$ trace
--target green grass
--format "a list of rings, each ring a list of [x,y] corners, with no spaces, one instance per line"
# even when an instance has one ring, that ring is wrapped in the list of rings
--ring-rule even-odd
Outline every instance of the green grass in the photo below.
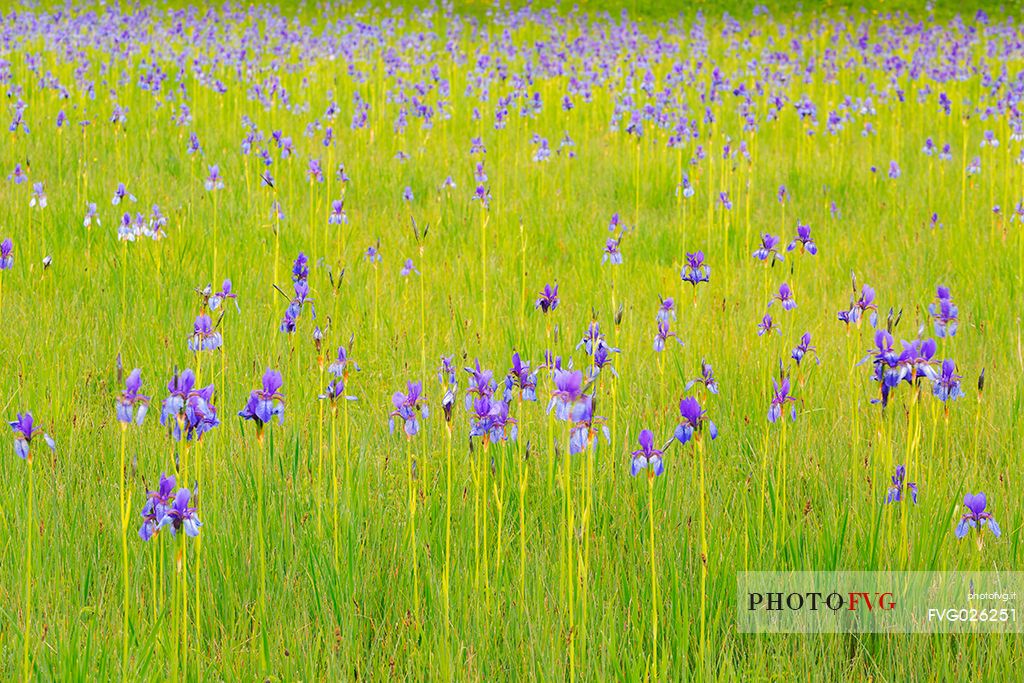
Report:
[[[96,100],[75,88],[64,102],[26,70],[29,52],[70,87],[74,67],[37,42],[8,52],[33,132],[6,136],[0,157],[5,175],[19,162],[47,186],[48,208],[29,209],[30,184],[0,183],[0,235],[15,239],[15,268],[3,272],[0,400],[6,416],[29,409],[57,440],[56,454],[34,443],[33,578],[29,646],[33,675],[43,681],[169,678],[176,667],[190,680],[566,679],[639,681],[655,669],[662,679],[970,679],[1012,671],[1021,661],[1020,638],[904,635],[750,636],[735,633],[735,572],[756,569],[1008,570],[1020,566],[1021,310],[1024,299],[1021,224],[1007,219],[1024,186],[1006,119],[959,121],[981,89],[978,78],[942,86],[955,104],[949,120],[904,77],[905,105],[875,99],[877,136],[862,138],[858,119],[833,138],[824,131],[824,116],[846,94],[864,97],[883,75],[843,72],[834,86],[816,78],[787,92],[817,101],[822,130],[807,138],[792,107],[754,136],[743,132],[732,99],[701,141],[711,159],[690,172],[697,194],[681,203],[675,194],[681,158],[653,128],[642,144],[608,127],[615,102],[607,89],[567,113],[558,107],[564,79],[537,80],[546,107],[532,120],[513,114],[505,131],[471,119],[467,67],[449,67],[454,117],[425,132],[414,119],[406,132],[394,135],[384,89],[393,86],[376,55],[360,63],[368,82],[356,85],[340,60],[275,72],[305,113],[256,106],[227,67],[217,69],[230,91],[222,97],[186,77],[194,125],[178,128],[137,84],[149,47],[102,78],[95,50]],[[575,509],[572,615],[568,611],[563,518],[566,427],[557,422],[554,479],[544,409],[551,383],[542,373],[538,404],[513,405],[521,444],[470,450],[462,392],[453,420],[451,499],[436,366],[442,353],[505,374],[514,348],[537,365],[546,347],[583,368],[589,359],[574,347],[593,317],[616,348],[617,381],[603,373],[595,391],[612,438],[568,463]],[[880,313],[903,310],[896,339],[931,333],[926,308],[939,284],[950,285],[961,313],[960,333],[940,345],[940,356],[956,359],[968,397],[951,404],[947,419],[926,390],[915,409],[904,385],[883,416],[866,366],[851,367],[872,345],[869,325],[846,331],[835,316],[849,301],[851,273],[877,290]],[[699,472],[694,447],[671,447],[653,495],[657,599],[652,605],[647,481],[629,476],[629,455],[643,427],[668,440],[685,383],[700,373],[701,358],[713,364],[722,393],[702,399],[721,436],[704,442],[707,519],[706,646],[700,655],[701,558]],[[0,679],[23,675],[27,464],[9,453],[0,472]],[[193,487],[199,462],[200,540],[187,539],[187,646],[176,648],[175,540],[166,532],[145,544],[134,534],[145,494],[178,457]],[[286,303],[271,285],[289,290],[290,263],[301,249],[310,255],[310,282],[328,362],[342,343],[363,369],[350,378],[350,437],[336,424],[338,507],[334,510],[330,411],[316,401],[324,386],[308,309],[293,336],[277,331]],[[122,583],[118,467],[121,432],[114,415],[119,354],[126,370],[139,366],[154,404],[145,425],[127,432],[129,660],[122,670]],[[174,369],[189,367],[214,386],[221,425],[188,451],[158,427],[159,405]],[[422,379],[432,414],[414,441],[418,582],[413,582],[406,441],[386,428],[391,393]],[[240,156],[241,115],[293,137],[298,154],[271,167],[284,211],[277,264],[271,191],[260,185],[258,158]],[[785,433],[766,423],[769,380],[806,330],[823,362],[796,370],[799,418]],[[242,313],[226,304],[223,351],[195,356],[185,346],[200,305],[194,288],[232,278]],[[251,425],[234,417],[268,366],[284,373],[285,423],[272,425],[263,451]],[[984,490],[1004,535],[979,547],[953,535],[964,492]],[[762,231],[792,239],[797,220],[811,224],[819,256],[793,254],[770,270],[750,256]],[[122,210],[147,212],[156,203],[169,218],[167,240],[118,243],[115,229]],[[652,346],[659,295],[676,297],[681,346],[669,344],[662,378]],[[329,203],[343,194],[336,179],[311,186],[304,173],[309,154],[322,158],[326,175],[341,161],[352,179],[344,191],[349,224],[328,226]],[[469,146],[482,134],[493,199],[483,242]],[[781,335],[755,335],[767,300],[784,280],[794,286],[798,308],[776,315]],[[881,506],[894,466],[905,461],[921,492],[917,506]],[[340,107],[331,152],[302,135],[307,122],[326,108],[331,90]],[[257,481],[264,463],[267,619],[260,620]],[[686,251],[706,253],[713,278],[694,293],[678,276]],[[532,133],[557,142],[568,131],[578,156],[532,163]],[[623,266],[600,264],[612,212],[633,227],[622,242]],[[546,282],[558,282],[563,303],[546,319],[531,303]],[[445,519],[451,510],[451,622],[444,620]],[[732,75],[744,64],[715,33],[710,57]],[[368,128],[349,130],[355,90],[374,105]],[[920,152],[927,136],[952,145],[954,160],[944,164]],[[754,162],[722,163],[722,143],[750,144]],[[214,205],[201,180],[216,162],[227,184]],[[960,203],[963,166],[977,154],[984,168]],[[111,87],[130,112],[124,129],[109,124]],[[110,206],[117,181],[125,181],[139,204]],[[97,203],[103,228],[81,226],[88,201]],[[361,254],[380,237],[383,260],[376,271]],[[521,527],[518,498],[519,464],[529,474]],[[190,129],[203,143],[202,159],[184,154]],[[658,661],[652,661],[651,607],[658,611]],[[592,468],[590,517],[582,526],[588,466]],[[986,128],[1003,142],[997,150],[978,147]],[[421,276],[399,277],[404,258],[413,258]],[[520,581],[519,542],[525,533],[526,583]],[[57,133],[52,122],[63,108],[72,125]],[[421,252],[410,224],[429,227]],[[728,189],[731,212],[708,200]],[[449,173],[458,185],[450,194],[436,191]],[[475,554],[486,508],[488,542]],[[893,158],[903,170],[898,181],[884,175]],[[783,206],[774,197],[783,183],[792,199]],[[981,397],[974,384],[984,368],[987,382]],[[527,25],[516,39],[542,35]]]

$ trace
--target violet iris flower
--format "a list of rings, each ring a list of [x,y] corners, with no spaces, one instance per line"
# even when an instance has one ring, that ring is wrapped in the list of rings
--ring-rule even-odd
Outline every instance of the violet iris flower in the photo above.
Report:
[[[214,329],[210,316],[205,314],[200,314],[196,319],[194,323],[194,330],[188,341],[188,349],[193,352],[206,351],[211,351],[220,348],[222,344],[222,335]]]
[[[940,338],[955,336],[958,328],[958,308],[952,301],[949,288],[940,285],[937,289],[937,301],[929,305],[929,311],[934,320],[935,335]]]
[[[709,282],[711,270],[710,267],[704,264],[704,253],[701,251],[686,254],[686,263],[683,267],[681,273],[681,279],[695,287],[702,282]]]
[[[790,382],[788,377],[783,377],[780,383],[773,379],[774,390],[767,416],[768,421],[774,423],[781,418],[786,404],[792,403],[790,415],[791,420],[795,421],[797,416],[796,405],[796,398],[790,394]]]
[[[955,372],[956,368],[955,362],[950,359],[946,359],[942,362],[940,374],[934,379],[933,391],[934,395],[944,402],[960,398],[965,395],[961,387],[960,381],[963,377]]]
[[[55,443],[51,436],[40,427],[35,426],[34,419],[31,412],[18,413],[16,420],[9,423],[14,433],[14,448],[16,455],[23,459],[31,460],[31,454],[30,449],[33,438],[41,436],[51,451],[55,451]]]
[[[784,260],[783,255],[779,252],[777,248],[780,242],[780,238],[764,232],[761,238],[761,246],[753,253],[753,257],[766,262],[770,257],[774,263],[775,260]]]
[[[887,504],[903,501],[904,490],[909,491],[911,499],[916,505],[918,489],[916,482],[909,482],[905,483],[906,473],[905,466],[901,464],[896,467],[894,475],[891,478],[892,483],[888,490],[885,502]]]
[[[709,393],[718,394],[719,390],[717,382],[715,379],[712,366],[702,359],[701,364],[701,377],[696,378],[688,381],[683,390],[688,392],[695,384],[702,384]]]
[[[559,303],[558,288],[556,283],[553,288],[550,284],[546,284],[543,290],[540,294],[535,303],[535,309],[540,308],[545,314],[556,309]]]
[[[119,205],[125,198],[132,202],[136,202],[137,200],[135,196],[127,191],[124,183],[119,183],[112,200],[112,205]]]
[[[0,244],[0,270],[8,270],[12,268],[14,263],[13,252],[13,243],[11,238],[5,238]]]
[[[792,251],[799,246],[801,252],[806,252],[812,255],[816,255],[818,250],[816,245],[810,235],[811,227],[808,225],[798,223],[797,228],[797,236],[787,247],[787,251]]]
[[[215,164],[210,166],[209,167],[209,173],[204,183],[205,189],[209,192],[224,189],[224,184],[220,175],[219,166]]]
[[[799,367],[806,354],[811,353],[814,355],[816,361],[820,364],[820,360],[817,355],[815,347],[811,345],[811,336],[809,332],[806,332],[801,336],[799,344],[791,351],[791,357]]]
[[[472,377],[466,392],[465,405],[467,411],[472,410],[474,401],[481,397],[492,397],[497,388],[497,383],[494,379],[492,370],[481,369],[479,359],[475,359],[475,367],[464,367],[465,371]]]
[[[779,302],[784,310],[791,310],[797,306],[790,286],[785,282],[780,285],[778,293],[768,303],[769,308],[775,301]]]
[[[509,417],[509,407],[507,402],[486,396],[482,396],[474,402],[472,411],[470,437],[482,438],[491,442],[500,442],[517,439],[517,424],[515,420]]]
[[[622,239],[621,235],[620,237],[616,238],[609,237],[606,242],[601,263],[609,262],[613,265],[620,265],[623,261],[622,252],[618,249]]]
[[[985,511],[987,506],[987,500],[984,493],[973,494],[967,493],[964,498],[964,505],[968,508],[968,512],[964,513],[955,530],[956,538],[963,538],[968,534],[971,528],[978,528],[979,534],[986,526],[995,537],[1001,536],[1001,529],[991,514]]]
[[[237,414],[245,420],[253,420],[256,424],[258,437],[262,436],[263,426],[272,420],[274,416],[278,417],[279,424],[283,424],[285,407],[284,398],[280,391],[283,385],[283,380],[280,372],[268,368],[263,375],[261,389],[252,390],[244,408]]]
[[[601,345],[605,343],[603,334],[600,331],[599,323],[593,320],[589,325],[584,335],[575,348],[578,349],[583,347],[587,355],[593,355],[597,348]]]
[[[174,490],[176,486],[176,479],[174,475],[168,476],[162,472],[157,490],[147,491],[146,502],[141,512],[143,521],[138,533],[139,537],[144,541],[148,541],[160,531],[160,523],[164,517],[168,508],[174,499]]]
[[[518,352],[514,352],[512,358],[512,365],[506,377],[504,393],[504,399],[507,403],[511,400],[513,387],[519,387],[521,399],[525,401],[536,401],[537,376],[535,372],[531,372],[530,363],[522,361]]]
[[[850,321],[859,325],[865,313],[871,314],[869,320],[873,328],[877,326],[877,306],[874,302],[875,298],[875,293],[872,287],[863,284],[861,295],[850,310],[849,315]]]
[[[441,363],[438,372],[438,381],[444,391],[442,402],[442,409],[449,429],[457,392],[458,388],[457,376],[452,357],[450,356],[441,356]]]
[[[597,377],[601,371],[607,367],[614,377],[618,377],[617,372],[613,365],[612,354],[622,352],[619,348],[609,346],[608,344],[602,343],[598,345],[593,357],[593,364],[590,379],[591,381]]]
[[[640,434],[638,441],[641,448],[632,452],[631,475],[636,477],[642,469],[649,468],[650,476],[660,476],[663,472],[663,451],[654,447],[654,435],[649,429],[643,429]]]
[[[183,488],[178,490],[172,502],[165,510],[164,515],[159,523],[159,527],[169,527],[173,536],[178,530],[183,529],[188,537],[197,537],[201,523],[196,514],[196,508],[188,505],[191,495],[189,489]]]
[[[676,315],[674,305],[674,300],[671,298],[662,298],[659,296],[660,305],[656,317],[657,321],[667,323],[675,319]]]
[[[347,214],[344,209],[344,199],[340,200],[333,200],[331,206],[331,211],[328,220],[329,225],[340,225],[348,222]]]
[[[653,344],[653,348],[655,352],[660,352],[664,351],[667,340],[673,338],[679,345],[683,345],[682,340],[671,330],[668,322],[659,320],[657,324],[657,329]]]
[[[576,409],[583,399],[583,373],[578,371],[555,369],[553,375],[554,390],[552,392],[552,397],[547,409],[549,413],[554,407],[556,419],[566,421],[571,420]]]
[[[208,298],[208,305],[211,310],[217,310],[224,301],[228,299],[235,300],[236,309],[240,311],[237,302],[237,296],[232,290],[232,281],[229,279],[225,279],[222,284],[222,290],[215,292]]]
[[[141,370],[136,368],[129,375],[126,380],[126,389],[117,397],[116,412],[118,421],[124,424],[134,423],[141,425],[147,413],[150,397],[139,393],[142,385]]]
[[[417,434],[419,430],[418,416],[422,413],[422,418],[427,419],[429,414],[428,408],[422,398],[422,385],[418,382],[407,382],[407,393],[395,392],[392,397],[392,402],[394,409],[389,415],[389,429],[393,434],[395,425],[395,418],[402,420],[407,437],[411,437]]]
[[[780,329],[778,325],[772,320],[770,314],[766,313],[761,322],[759,322],[757,327],[758,331],[758,336],[769,335],[773,332],[778,332]]]
[[[345,379],[349,376],[349,372],[348,365],[351,364],[357,372],[360,371],[359,365],[354,361],[350,359],[344,346],[339,346],[336,359],[327,367],[327,372],[333,376]]]
[[[610,433],[604,417],[594,415],[594,396],[584,394],[572,410],[569,449],[570,454],[576,454],[590,448],[597,436],[603,433],[606,442],[610,442]]]
[[[410,258],[406,259],[400,271],[400,276],[405,277],[409,276],[412,273],[416,273],[418,276],[420,273],[415,267],[413,260]]]
[[[718,429],[714,422],[706,418],[706,410],[703,410],[697,399],[693,397],[685,397],[680,401],[679,408],[681,419],[674,432],[674,438],[684,445],[696,436],[698,436],[706,424],[712,440],[718,437]]]

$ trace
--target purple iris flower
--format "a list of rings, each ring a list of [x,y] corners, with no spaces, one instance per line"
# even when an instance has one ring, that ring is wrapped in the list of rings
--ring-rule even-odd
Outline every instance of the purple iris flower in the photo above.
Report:
[[[888,490],[885,502],[887,504],[903,501],[904,490],[909,491],[912,502],[916,505],[918,489],[916,482],[909,482],[905,483],[906,473],[905,466],[901,464],[896,467],[894,475],[891,478],[892,483]]]
[[[339,346],[336,360],[327,367],[327,372],[332,375],[339,378],[346,379],[349,375],[348,365],[351,363],[357,372],[360,371],[359,365],[354,361],[350,359],[344,346]]]
[[[405,261],[400,271],[400,276],[405,277],[409,276],[412,273],[416,273],[418,276],[420,273],[416,268],[412,259],[408,257]]]
[[[851,308],[848,315],[849,321],[859,325],[865,313],[870,313],[870,322],[873,327],[877,327],[877,306],[874,302],[875,298],[875,293],[872,287],[865,284],[862,288],[861,295]]]
[[[344,400],[353,401],[357,400],[356,396],[346,394],[345,381],[342,377],[337,377],[329,382],[323,393],[318,397],[322,400],[329,400],[333,408],[339,398],[343,398]]]
[[[370,263],[375,264],[381,262],[382,258],[380,250],[380,240],[378,239],[374,245],[370,245],[365,252],[365,257]]]
[[[655,352],[660,352],[664,351],[667,340],[673,338],[679,345],[683,345],[682,340],[671,330],[668,321],[659,321],[657,324],[657,329],[653,344],[653,348]]]
[[[759,260],[766,261],[770,258],[773,260],[784,260],[783,256],[777,249],[781,238],[764,233],[761,238],[761,245],[759,249],[753,252],[753,256]]]
[[[638,441],[641,448],[632,452],[631,475],[636,477],[642,469],[649,468],[650,476],[660,476],[663,472],[663,451],[654,447],[654,435],[649,429],[643,429],[640,434]]]
[[[127,191],[124,183],[119,183],[112,200],[112,205],[119,205],[125,198],[132,202],[136,202],[137,200],[135,196]]]
[[[558,288],[556,283],[553,288],[550,284],[546,284],[543,290],[535,302],[535,309],[540,308],[545,314],[556,309],[559,303]]]
[[[768,303],[769,308],[775,301],[779,302],[784,310],[791,310],[797,306],[790,286],[785,282],[780,285],[778,293]]]
[[[95,203],[88,202],[87,205],[87,209],[83,221],[83,227],[88,228],[94,223],[98,226],[101,226],[101,221],[97,214],[97,207]]]
[[[606,367],[614,377],[618,377],[617,371],[614,367],[612,353],[621,353],[621,349],[609,345],[601,342],[598,346],[593,356],[593,364],[589,378],[592,382]]]
[[[934,379],[933,391],[934,395],[944,402],[961,398],[965,395],[961,387],[961,382],[962,376],[955,373],[956,367],[955,362],[950,359],[946,359],[942,362],[940,374]]]
[[[553,375],[554,390],[548,408],[549,413],[554,407],[557,420],[567,421],[571,419],[576,406],[581,402],[583,395],[582,391],[583,383],[583,373],[578,371],[555,369]]]
[[[601,345],[605,343],[603,334],[600,332],[599,323],[593,320],[589,325],[584,335],[575,348],[578,349],[583,347],[588,355],[593,355],[597,348]]]
[[[656,317],[658,321],[667,323],[675,319],[676,315],[675,316],[674,300],[671,298],[662,298],[659,296],[660,305]]]
[[[189,368],[180,373],[176,373],[168,383],[167,388],[170,395],[162,402],[160,424],[170,428],[169,420],[176,421],[182,416],[188,395],[192,392],[195,382],[195,375]]]
[[[911,384],[916,384],[921,378],[927,378],[934,381],[939,377],[935,369],[933,360],[936,350],[936,342],[932,339],[916,340],[909,342],[902,342],[903,348],[898,361],[904,369],[903,379]]]
[[[395,392],[392,397],[392,402],[394,409],[389,415],[389,429],[393,434],[395,425],[395,418],[401,419],[404,424],[404,430],[406,434],[410,438],[419,432],[419,423],[418,418],[421,413],[424,419],[428,419],[429,413],[428,408],[422,398],[422,385],[418,382],[407,382],[407,393]]]
[[[531,372],[530,363],[522,361],[518,352],[514,352],[512,358],[512,365],[506,377],[504,396],[506,403],[511,400],[513,387],[519,387],[521,399],[525,401],[536,401],[537,376],[535,372]]]
[[[713,394],[718,394],[719,388],[716,380],[715,380],[712,366],[702,359],[701,364],[701,377],[696,378],[688,381],[683,390],[688,392],[694,385],[699,384],[703,385],[707,391]]]
[[[606,242],[601,263],[609,262],[613,265],[621,264],[623,260],[622,254],[619,248],[622,238],[621,236],[617,238],[609,237]]]
[[[18,413],[16,420],[8,423],[13,429],[15,441],[14,445],[15,453],[23,459],[31,459],[30,449],[33,438],[41,436],[46,444],[51,450],[55,452],[55,443],[51,436],[40,427],[35,426],[32,414],[27,411],[23,413]]]
[[[312,299],[308,297],[309,287],[307,280],[303,279],[298,279],[293,283],[294,296],[286,310],[279,330],[286,333],[291,333],[295,332],[297,323],[304,305],[309,304],[312,306]],[[313,318],[316,319],[315,308],[313,314]]]
[[[21,164],[16,164],[12,173],[8,177],[15,185],[26,183],[28,178],[26,172],[22,168]]]
[[[159,522],[160,529],[169,526],[173,536],[178,530],[183,529],[188,537],[198,537],[199,529],[202,525],[196,514],[197,508],[188,506],[191,495],[189,489],[181,488],[177,492],[172,502],[165,510],[163,518]]]
[[[820,364],[820,360],[817,355],[815,347],[811,345],[811,336],[809,332],[806,332],[801,336],[799,344],[792,351],[791,356],[798,366],[799,366],[806,354],[811,353],[814,355],[816,361]]]
[[[772,320],[770,314],[766,313],[761,322],[758,323],[758,336],[769,335],[773,332],[778,332],[780,329],[778,325]]]
[[[767,416],[769,422],[776,423],[782,416],[784,408],[787,403],[792,403],[790,416],[791,420],[795,421],[797,416],[796,405],[797,399],[790,394],[790,382],[788,377],[783,377],[780,383],[773,379],[774,390]]]
[[[963,515],[955,530],[956,538],[963,538],[968,534],[971,528],[978,528],[980,534],[983,528],[987,526],[992,534],[996,537],[1001,536],[1001,529],[991,514],[985,511],[987,506],[987,500],[984,493],[973,494],[967,493],[964,498],[964,505],[968,508],[968,512]]]
[[[900,364],[900,357],[894,349],[892,336],[886,330],[877,330],[874,337],[875,348],[857,364],[865,362],[868,358],[872,358],[873,368],[873,380],[880,384],[881,398],[872,400],[872,402],[880,402],[884,408],[887,404],[890,391],[905,377],[906,367]]]
[[[203,435],[220,424],[215,407],[212,402],[213,398],[214,388],[212,384],[203,388],[190,392],[184,406],[183,418],[186,440],[201,439]]]
[[[816,245],[810,235],[811,229],[809,225],[797,223],[797,236],[787,247],[787,251],[792,251],[799,246],[801,253],[805,251],[812,255],[816,255],[818,250]]]
[[[888,173],[888,177],[891,179],[897,179],[901,176],[901,172],[900,168],[895,160],[890,161]]]
[[[126,388],[119,396],[117,400],[116,411],[118,421],[127,424],[134,422],[138,425],[143,424],[151,397],[139,394],[142,385],[141,370],[136,368],[129,375],[126,380]]]
[[[681,280],[688,282],[694,287],[701,282],[709,282],[711,270],[710,267],[704,264],[704,253],[701,251],[686,254],[686,263],[682,269],[681,274]]]
[[[603,433],[606,442],[610,441],[610,433],[604,418],[594,414],[594,396],[583,394],[573,408],[570,416],[572,423],[570,431],[569,453],[574,454],[588,450],[598,435]]]
[[[262,378],[262,387],[252,391],[244,408],[237,414],[245,420],[253,420],[256,424],[258,436],[261,436],[264,425],[270,422],[274,416],[278,417],[279,424],[283,424],[285,407],[284,398],[280,391],[283,385],[283,380],[280,372],[272,369],[267,369]]]
[[[934,329],[937,337],[942,338],[955,336],[958,328],[958,308],[952,301],[948,287],[939,286],[937,292],[937,301],[929,305],[929,311],[934,320]]]
[[[306,281],[309,275],[308,258],[303,252],[300,252],[293,263],[292,272],[292,278],[293,282]]]
[[[205,189],[209,192],[224,189],[224,184],[220,175],[219,166],[215,164],[210,166],[209,167],[209,172],[204,184]]]
[[[43,182],[34,182],[33,184],[32,195],[29,202],[30,207],[36,207],[40,209],[46,208],[47,204],[47,195],[46,195]]]
[[[331,212],[328,219],[328,223],[331,225],[339,225],[349,222],[344,207],[344,199],[339,200],[333,200],[331,206]]]
[[[442,402],[442,409],[450,431],[450,424],[458,388],[457,375],[451,356],[441,356],[441,363],[438,372],[438,381],[444,391]]]
[[[509,407],[507,402],[486,396],[481,396],[474,402],[472,411],[470,437],[482,438],[491,442],[500,442],[517,439],[517,422],[509,416]]]
[[[211,310],[217,310],[226,299],[235,300],[236,309],[240,310],[237,303],[237,295],[232,290],[232,281],[229,279],[225,279],[222,284],[222,289],[212,294],[208,300],[208,305]]]
[[[407,186],[403,192],[403,200],[407,202],[412,202],[414,198],[413,192],[411,188]]]
[[[222,344],[222,335],[214,329],[210,316],[205,314],[200,314],[196,319],[194,323],[194,330],[188,341],[188,349],[193,352],[206,351],[211,351],[220,348]]]
[[[712,441],[718,436],[718,429],[714,422],[708,419],[698,400],[693,397],[685,397],[680,401],[679,408],[681,421],[674,430],[674,438],[684,445],[701,432],[706,423]]]
[[[489,397],[493,395],[497,388],[497,382],[494,380],[492,371],[481,368],[479,359],[475,359],[475,367],[464,367],[465,371],[471,376],[471,378],[466,394],[465,403],[467,411],[472,409],[474,401],[478,398],[485,396]]]
[[[8,270],[12,268],[14,263],[13,252],[13,243],[11,238],[5,238],[0,244],[0,270]]]
[[[146,502],[141,512],[143,519],[138,534],[143,541],[148,541],[160,531],[160,523],[174,499],[174,490],[176,486],[176,478],[162,473],[157,490],[147,491]]]

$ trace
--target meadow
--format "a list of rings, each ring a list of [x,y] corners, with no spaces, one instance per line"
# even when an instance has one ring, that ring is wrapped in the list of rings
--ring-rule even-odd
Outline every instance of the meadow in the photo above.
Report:
[[[227,4],[203,6],[75,3],[13,6],[0,12],[0,85],[5,93],[0,161],[0,404],[12,427],[0,474],[0,678],[7,680],[570,680],[988,679],[1008,675],[1023,659],[1019,635],[757,635],[736,633],[736,574],[748,570],[1011,570],[1019,566],[1024,280],[1024,26],[1013,15],[924,7],[902,14],[846,8],[691,10],[652,16],[586,9]]]

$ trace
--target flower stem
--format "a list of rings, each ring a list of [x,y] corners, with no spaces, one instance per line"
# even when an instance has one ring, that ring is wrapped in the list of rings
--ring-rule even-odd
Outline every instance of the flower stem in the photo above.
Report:
[[[31,661],[30,657],[32,592],[32,564],[33,506],[33,463],[31,454],[27,457],[28,475],[25,556],[25,609],[24,652],[24,680],[27,682],[31,680]]]

